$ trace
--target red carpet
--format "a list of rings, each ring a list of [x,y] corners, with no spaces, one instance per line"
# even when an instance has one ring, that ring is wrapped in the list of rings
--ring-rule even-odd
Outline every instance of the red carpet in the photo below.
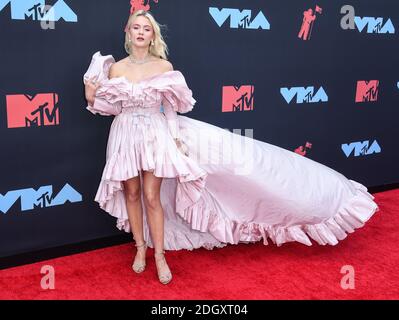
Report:
[[[202,249],[191,251],[167,252],[166,256],[174,276],[173,280],[167,287],[157,281],[152,249],[148,251],[147,271],[137,276],[130,268],[134,251],[132,244],[122,245],[0,271],[0,299],[399,299],[399,277],[397,272],[399,264],[399,246],[398,242],[399,226],[399,189],[375,194],[380,209],[363,228],[350,235],[336,246],[317,246],[307,247],[301,244],[291,243],[278,247],[272,245],[264,246],[260,243],[250,244],[230,245],[226,248],[209,251]],[[52,265],[55,269],[55,290],[43,290],[40,285],[41,277],[40,270],[43,265]],[[355,289],[341,289],[341,268],[345,265],[352,265],[355,271]]]

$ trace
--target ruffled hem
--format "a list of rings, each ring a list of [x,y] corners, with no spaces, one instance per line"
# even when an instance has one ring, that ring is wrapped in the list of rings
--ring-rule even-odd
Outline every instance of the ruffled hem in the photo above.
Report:
[[[207,173],[202,169],[191,159],[181,154],[177,154],[174,160],[169,152],[165,152],[162,158],[154,158],[154,153],[151,144],[137,143],[135,147],[122,154],[116,153],[109,157],[103,171],[102,178],[95,199],[99,204],[102,209],[118,219],[117,226],[120,229],[130,233],[130,227],[126,211],[122,182],[139,175],[140,170],[151,171],[155,176],[165,178],[177,178],[176,201],[176,207],[180,208],[189,206],[194,204],[201,195],[201,191],[205,188],[205,184]],[[174,152],[180,152],[176,148]]]
[[[280,226],[272,226],[262,223],[251,222],[249,223],[241,223],[221,216],[216,212],[207,208],[203,201],[198,201],[199,192],[193,205],[177,210],[182,219],[190,224],[191,228],[203,232],[208,232],[214,237],[222,243],[238,244],[240,242],[246,243],[259,241],[263,239],[263,244],[268,245],[268,237],[275,245],[280,246],[285,243],[296,241],[308,246],[312,245],[311,239],[321,245],[336,245],[338,241],[346,238],[348,233],[352,233],[357,229],[364,226],[373,214],[379,210],[375,202],[373,202],[374,197],[370,194],[364,186],[352,180],[349,180],[356,190],[356,194],[345,204],[341,208],[336,215],[318,224],[312,224],[298,225],[286,227]]]
[[[193,233],[193,230],[187,230],[181,228],[181,226],[173,225],[165,226],[164,231],[164,245],[167,250],[192,250],[200,248],[204,248],[208,250],[212,250],[215,248],[222,248],[228,245],[219,241],[210,235],[208,234]],[[153,244],[150,236],[148,236],[146,241],[149,247],[153,248]]]
[[[186,222],[192,230],[211,235],[208,241],[193,239],[193,234],[187,234],[177,228],[173,228],[173,232],[165,227],[165,249],[170,250],[176,250],[185,249],[190,250],[202,247],[210,250],[216,247],[220,248],[230,244],[258,242],[263,239],[263,244],[268,245],[268,238],[278,246],[288,242],[298,242],[308,246],[312,245],[311,238],[320,245],[336,245],[338,241],[346,238],[348,233],[352,233],[357,229],[363,227],[373,214],[379,210],[377,205],[373,202],[374,196],[367,192],[367,188],[353,180],[349,180],[356,190],[356,194],[338,210],[337,214],[318,224],[308,224],[285,227],[281,226],[272,226],[262,223],[251,222],[247,223],[237,222],[225,217],[221,217],[216,211],[209,208],[202,197],[205,188],[207,173],[200,173],[196,176],[190,173],[183,174],[176,171],[171,173],[159,172],[154,167],[149,169],[157,177],[176,177],[178,180],[176,192],[176,212],[182,220]],[[117,219],[117,228],[126,232],[130,232],[130,227],[126,211],[125,202],[121,181],[137,176],[133,174],[123,178],[119,176],[120,181],[107,179],[101,181],[95,200],[99,203],[101,208]],[[146,240],[151,248],[151,239]],[[106,179],[108,171],[104,170]]]
[[[164,236],[164,247],[168,250],[194,250],[202,247],[208,250],[225,247],[227,244],[221,242],[207,234],[194,234],[192,230],[188,230],[186,231],[180,227],[169,227],[169,222],[165,219]],[[99,204],[101,208],[117,219],[116,225],[119,230],[127,232],[130,232],[130,226],[125,207],[125,201],[122,184],[118,181],[101,181],[100,186],[95,199]],[[145,233],[150,230],[144,229],[144,237],[146,242],[149,247],[153,247],[152,241],[150,236]],[[146,219],[144,215],[144,223]]]

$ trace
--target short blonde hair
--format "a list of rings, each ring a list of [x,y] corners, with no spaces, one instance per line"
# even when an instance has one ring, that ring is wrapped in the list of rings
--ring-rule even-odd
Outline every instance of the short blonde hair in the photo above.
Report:
[[[164,27],[164,25],[159,24],[155,19],[152,14],[148,11],[142,10],[138,10],[130,15],[126,25],[125,32],[125,50],[129,55],[132,53],[132,49],[129,40],[128,30],[130,29],[130,26],[136,17],[143,16],[147,18],[151,24],[154,32],[154,45],[149,45],[149,50],[150,54],[163,59],[167,60],[168,48],[165,42],[161,33],[161,27]]]

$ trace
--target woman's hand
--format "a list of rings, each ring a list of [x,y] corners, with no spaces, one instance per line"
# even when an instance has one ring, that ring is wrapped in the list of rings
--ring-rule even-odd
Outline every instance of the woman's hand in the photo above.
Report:
[[[95,96],[96,91],[100,85],[101,84],[95,81],[91,78],[85,84],[85,97],[89,105],[92,106],[94,102]]]

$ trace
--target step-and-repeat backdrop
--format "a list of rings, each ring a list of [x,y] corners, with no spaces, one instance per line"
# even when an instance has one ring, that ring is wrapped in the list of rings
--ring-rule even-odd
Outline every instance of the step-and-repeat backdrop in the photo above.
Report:
[[[95,116],[86,110],[82,77],[88,67],[93,53],[111,54],[118,60],[124,57],[124,28],[131,9],[146,7],[164,27],[163,33],[170,50],[169,61],[184,74],[197,102],[193,111],[185,115],[229,129],[253,129],[253,137],[298,153],[322,163],[367,186],[378,186],[399,181],[399,153],[397,140],[399,136],[399,63],[398,54],[399,2],[392,0],[320,0],[316,1],[306,0],[136,0],[0,0],[0,119],[1,141],[0,192],[0,257],[119,234],[113,219],[93,202],[105,161],[106,144],[112,117]]]

